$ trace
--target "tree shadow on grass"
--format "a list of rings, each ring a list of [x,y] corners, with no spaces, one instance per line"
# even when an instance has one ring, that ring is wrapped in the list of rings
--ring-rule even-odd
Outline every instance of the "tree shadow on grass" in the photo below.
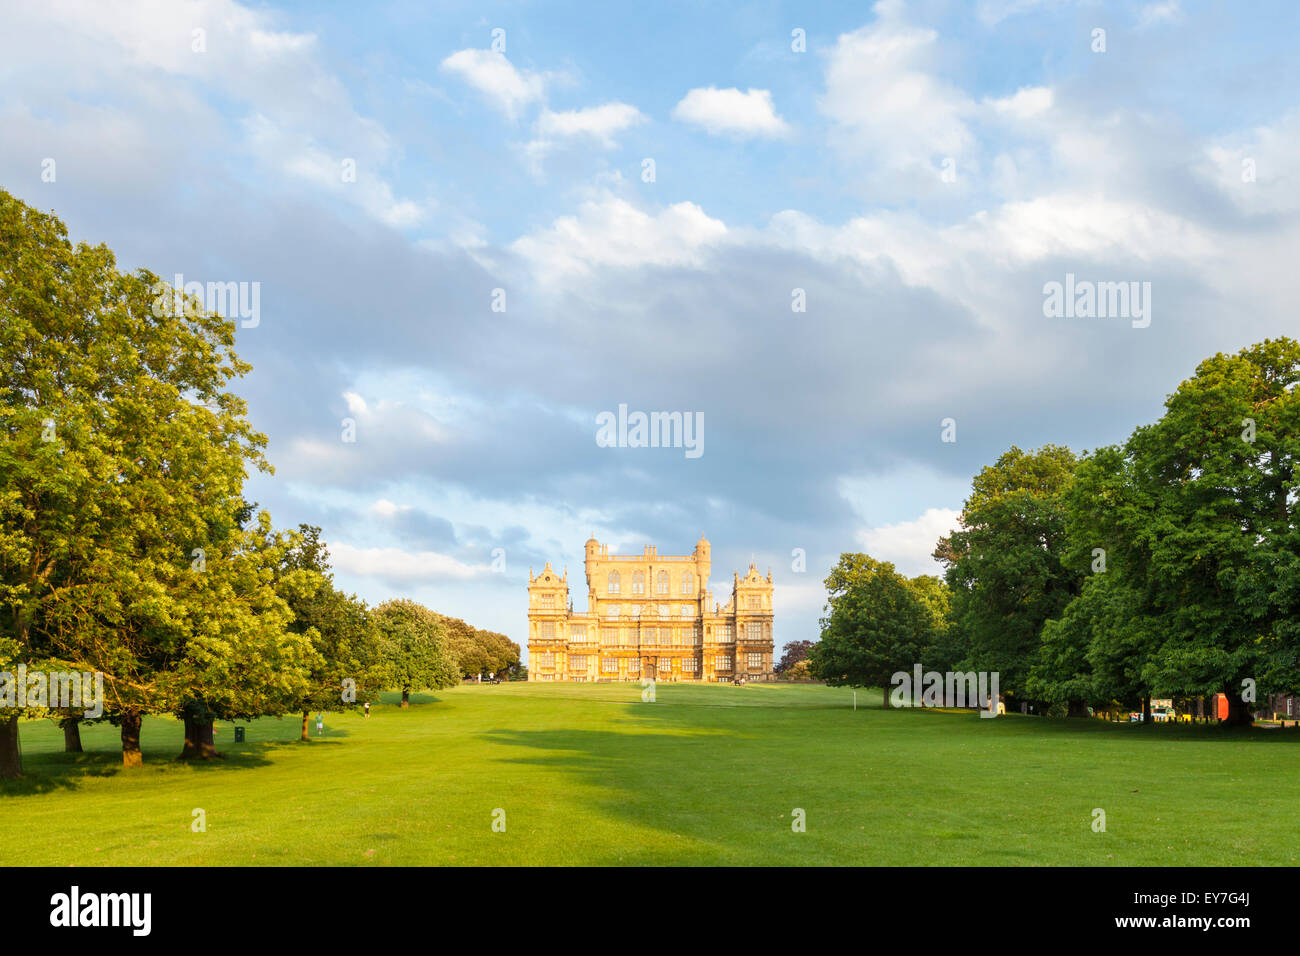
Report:
[[[382,692],[377,701],[372,701],[372,710],[377,706],[392,707],[400,710],[401,694],[397,692]],[[413,693],[409,694],[409,703],[413,706],[441,702],[442,698],[432,693],[427,692]]]
[[[1010,733],[1087,737],[1112,740],[1116,739],[1145,740],[1156,742],[1233,744],[1250,743],[1292,744],[1300,746],[1300,729],[1288,728],[1282,729],[1262,726],[1234,727],[1218,724],[1112,722],[1094,718],[1055,718],[1031,715],[1009,714],[993,719],[979,717],[977,712],[951,709],[927,708],[899,708],[895,712],[920,718],[970,720],[979,720],[988,725]]]
[[[684,836],[694,842],[688,856],[695,862],[722,863],[736,848],[714,826],[716,808],[737,791],[755,785],[766,772],[751,765],[744,753],[727,745],[742,736],[725,729],[695,726],[672,734],[639,729],[631,733],[608,730],[566,729],[544,730],[496,729],[479,735],[490,743],[533,752],[527,755],[492,758],[497,762],[550,770],[605,795],[581,800],[585,807],[599,811],[612,820],[662,835],[661,850]],[[635,841],[596,851],[588,845],[580,862],[585,865],[663,865],[665,857],[655,854],[657,839],[647,843],[642,835]],[[628,705],[630,715],[638,705]]]
[[[303,743],[297,739],[217,743],[220,757],[207,760],[180,760],[176,749],[163,750],[153,747],[143,749],[144,766],[128,770],[123,766],[120,750],[88,750],[82,753],[52,752],[36,752],[23,755],[23,777],[16,780],[0,780],[0,798],[33,795],[60,790],[78,790],[86,780],[115,777],[121,774],[150,774],[165,776],[181,773],[217,773],[255,769],[271,765],[276,752]],[[315,747],[341,746],[345,742],[339,738],[351,735],[345,729],[326,733],[336,739],[311,738],[310,744]]]

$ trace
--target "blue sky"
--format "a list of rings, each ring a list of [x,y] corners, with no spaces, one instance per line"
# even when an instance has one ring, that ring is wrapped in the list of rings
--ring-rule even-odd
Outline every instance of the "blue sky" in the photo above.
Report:
[[[0,47],[0,186],[66,220],[74,238],[110,244],[123,265],[199,281],[260,282],[261,321],[238,332],[240,352],[256,369],[241,385],[278,473],[252,479],[249,491],[282,525],[321,524],[343,586],[374,602],[402,594],[524,642],[527,568],[569,565],[581,608],[581,544],[592,532],[618,550],[688,552],[702,532],[713,541],[715,599],[752,560],[776,575],[777,643],[816,636],[824,575],[843,550],[867,550],[910,573],[935,572],[928,552],[952,525],[974,472],[1012,444],[1066,443],[1079,450],[1124,439],[1205,356],[1296,330],[1300,136],[1294,4],[1110,3],[1041,0],[959,2],[588,4],[242,4],[227,0],[51,2],[8,10]],[[704,414],[704,455],[689,460],[680,449],[598,448],[595,416],[618,407]],[[1151,282],[1152,320],[1045,318],[1042,287],[1070,273],[1094,281]],[[941,441],[943,419],[956,420],[957,441]],[[791,311],[792,289],[804,289],[807,311]],[[491,311],[493,289],[506,290],[506,311]],[[342,419],[355,421],[356,442],[342,441]]]

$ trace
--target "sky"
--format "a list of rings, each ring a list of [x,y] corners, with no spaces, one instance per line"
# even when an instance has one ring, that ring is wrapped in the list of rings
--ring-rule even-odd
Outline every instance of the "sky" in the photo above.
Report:
[[[1297,331],[1297,254],[1300,250],[1300,8],[1293,3],[1093,2],[1067,0],[841,3],[283,3],[2,0],[0,13],[0,187],[66,221],[72,238],[111,246],[123,268],[257,289],[257,310],[238,316],[237,351],[255,367],[238,385],[276,473],[251,477],[246,490],[281,526],[320,525],[341,586],[373,603],[403,595],[526,644],[528,569],[568,568],[575,607],[586,608],[582,543],[593,534],[615,552],[689,553],[702,534],[712,542],[714,600],[728,600],[732,571],[773,571],[776,645],[817,636],[826,575],[843,551],[865,551],[909,574],[934,573],[933,544],[953,527],[974,474],[1008,448],[1060,443],[1081,451],[1124,440],[1206,356]],[[598,442],[598,419],[624,405],[631,412],[680,412],[704,423],[697,450]],[[1148,314],[1049,315],[1046,288],[1065,283],[1137,283]]]

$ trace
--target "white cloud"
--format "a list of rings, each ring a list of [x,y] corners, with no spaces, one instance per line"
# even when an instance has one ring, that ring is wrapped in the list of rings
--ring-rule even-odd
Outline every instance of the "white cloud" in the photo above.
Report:
[[[263,115],[254,115],[244,122],[249,148],[265,165],[312,184],[358,206],[373,218],[395,228],[411,227],[425,221],[433,210],[435,203],[398,198],[385,180],[375,174],[377,155],[387,150],[366,148],[355,140],[350,146],[365,148],[362,155],[335,154],[320,145],[306,133],[284,129]],[[351,174],[345,179],[345,160]]]
[[[775,112],[770,91],[752,88],[743,93],[736,88],[722,89],[709,87],[690,90],[671,112],[674,119],[707,129],[710,133],[740,137],[780,137],[789,133],[789,125]]]
[[[1017,119],[1027,119],[1039,116],[1052,107],[1054,98],[1052,90],[1047,87],[1023,87],[1010,97],[986,100],[985,102],[997,113],[1008,115]]]
[[[392,547],[359,548],[347,543],[329,542],[328,548],[333,566],[337,571],[358,576],[379,578],[392,582],[421,582],[428,583],[443,579],[467,580],[491,573],[490,564],[473,565],[467,564],[447,555],[431,551],[411,552]]]
[[[598,106],[558,112],[543,108],[535,124],[535,138],[524,147],[525,155],[534,172],[540,174],[542,160],[555,148],[565,142],[595,142],[608,150],[617,146],[615,135],[646,121],[646,117],[634,106],[619,102],[612,102]]]
[[[505,54],[479,49],[464,49],[450,55],[442,61],[441,68],[457,75],[480,92],[510,119],[515,119],[526,107],[543,99],[546,82],[544,75],[514,67]]]
[[[939,539],[957,527],[960,512],[952,509],[931,508],[915,519],[858,531],[858,538],[867,553],[877,560],[892,562],[900,573],[910,576],[921,574],[942,574],[942,567],[932,559],[932,554]]]
[[[894,3],[876,3],[876,22],[840,36],[828,56],[825,91],[818,105],[836,126],[835,137],[841,149],[870,158],[886,171],[934,168],[939,158],[959,158],[968,153],[975,142],[966,122],[978,107],[966,93],[930,74],[929,69],[937,56],[937,33],[932,29],[909,26],[898,19],[899,8]]]
[[[1149,27],[1161,23],[1173,23],[1182,19],[1182,12],[1179,0],[1163,0],[1163,2],[1150,3],[1144,6],[1140,11],[1137,25],[1139,29]]]
[[[102,0],[93,3],[54,0],[6,12],[6,28],[0,32],[0,58],[21,80],[5,84],[14,101],[41,102],[39,118],[20,110],[0,108],[0,126],[30,123],[31,135],[40,141],[75,141],[60,154],[121,195],[139,182],[147,193],[172,164],[196,178],[216,148],[236,156],[245,150],[282,178],[321,187],[390,226],[410,225],[424,217],[425,205],[396,197],[383,175],[396,150],[384,126],[354,110],[346,86],[326,67],[316,35],[280,29],[281,14],[251,9],[231,0]],[[344,189],[339,164],[343,157],[354,158],[362,171],[356,183]],[[227,112],[233,112],[245,137],[242,142],[232,142]],[[118,143],[107,143],[96,128],[112,131]],[[135,147],[140,131],[148,141],[143,148]]]
[[[681,202],[652,213],[645,212],[625,200],[612,198],[583,203],[576,216],[559,217],[548,230],[521,237],[511,247],[532,263],[534,273],[541,281],[568,274],[583,273],[594,266],[699,265],[704,248],[721,240],[727,233],[724,223],[710,217],[695,203]]]
[[[633,106],[618,101],[599,106],[570,111],[556,112],[549,110],[543,110],[537,121],[537,133],[544,138],[573,137],[587,136],[608,147],[614,145],[614,134],[645,121],[645,116]]]

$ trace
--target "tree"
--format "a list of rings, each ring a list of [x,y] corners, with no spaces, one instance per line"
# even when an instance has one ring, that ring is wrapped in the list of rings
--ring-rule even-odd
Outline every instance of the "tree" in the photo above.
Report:
[[[816,642],[805,640],[790,642],[784,645],[782,657],[773,669],[778,676],[786,677],[790,676],[787,672],[797,664],[801,663],[808,658],[810,650]]]
[[[1066,514],[1064,495],[1071,482],[1077,458],[1067,447],[1049,445],[1028,454],[1014,446],[976,476],[960,518],[960,527],[940,541],[933,556],[945,566],[945,579],[950,590],[952,625],[956,632],[947,642],[947,653],[965,653],[964,669],[999,672],[1000,687],[1011,696],[1025,696],[1031,667],[1039,658],[1043,623],[1059,614],[1079,592],[1083,573],[1063,563]]]
[[[916,664],[921,664],[935,637],[934,615],[917,595],[917,589],[888,562],[880,562],[864,554],[845,553],[826,580],[829,614],[821,620],[821,639],[809,652],[810,669],[830,686],[884,687],[886,707],[892,674],[911,671]]]
[[[288,544],[277,574],[277,587],[295,617],[289,629],[304,636],[313,646],[304,691],[293,705],[302,715],[301,740],[310,740],[308,728],[310,711],[356,706],[356,702],[376,697],[384,682],[379,631],[365,603],[334,588],[326,545],[320,540],[321,528],[304,524],[288,536]],[[345,680],[352,682],[348,686],[350,700],[344,697]]]
[[[476,629],[461,619],[443,615],[437,615],[446,630],[448,645],[457,660],[462,676],[466,678],[473,678],[489,670],[491,665],[491,657],[487,650],[478,639],[478,633]]]
[[[1106,553],[1107,574],[1116,574],[1132,591],[1144,641],[1140,655],[1141,683],[1160,696],[1195,697],[1224,692],[1229,703],[1229,724],[1246,724],[1253,719],[1242,685],[1255,686],[1258,693],[1297,686],[1300,642],[1300,533],[1296,520],[1297,464],[1300,448],[1300,345],[1285,338],[1250,346],[1231,356],[1220,353],[1202,362],[1166,401],[1164,415],[1154,424],[1138,428],[1123,446],[1099,449],[1080,472],[1080,490],[1071,507],[1074,538],[1088,538]]]
[[[381,651],[386,685],[401,690],[401,707],[409,707],[409,697],[412,690],[444,688],[457,685],[460,678],[460,666],[451,650],[446,627],[440,615],[411,600],[395,599],[383,603],[376,608],[374,617],[381,637]]]
[[[204,570],[179,583],[175,596],[186,613],[179,661],[159,674],[159,688],[168,700],[178,702],[186,733],[182,758],[208,758],[216,756],[212,730],[214,720],[238,720],[289,713],[308,691],[311,671],[318,659],[308,634],[292,627],[293,610],[278,589],[295,536],[274,531],[269,514],[263,511],[246,527],[238,527],[219,552],[209,556]],[[307,572],[293,570],[290,576]]]
[[[489,657],[489,672],[499,677],[507,675],[520,665],[521,657],[521,647],[502,633],[476,629],[476,639]]]
[[[475,678],[485,674],[504,674],[519,664],[521,653],[519,645],[509,640],[505,635],[476,628],[457,618],[439,615],[448,632],[449,645],[458,662],[463,678]]]
[[[261,452],[266,438],[250,429],[244,403],[226,389],[229,382],[249,370],[233,351],[234,324],[187,298],[178,312],[152,272],[120,273],[107,247],[69,244],[63,224],[0,191],[0,490],[0,632],[15,644],[14,659],[30,664],[51,653],[84,669],[103,670],[113,719],[122,727],[124,765],[139,764],[139,726],[144,713],[176,709],[160,677],[178,661],[189,613],[179,605],[177,582],[192,569],[193,552],[223,540],[248,466],[269,470]],[[0,720],[0,776],[16,773],[17,720]]]

